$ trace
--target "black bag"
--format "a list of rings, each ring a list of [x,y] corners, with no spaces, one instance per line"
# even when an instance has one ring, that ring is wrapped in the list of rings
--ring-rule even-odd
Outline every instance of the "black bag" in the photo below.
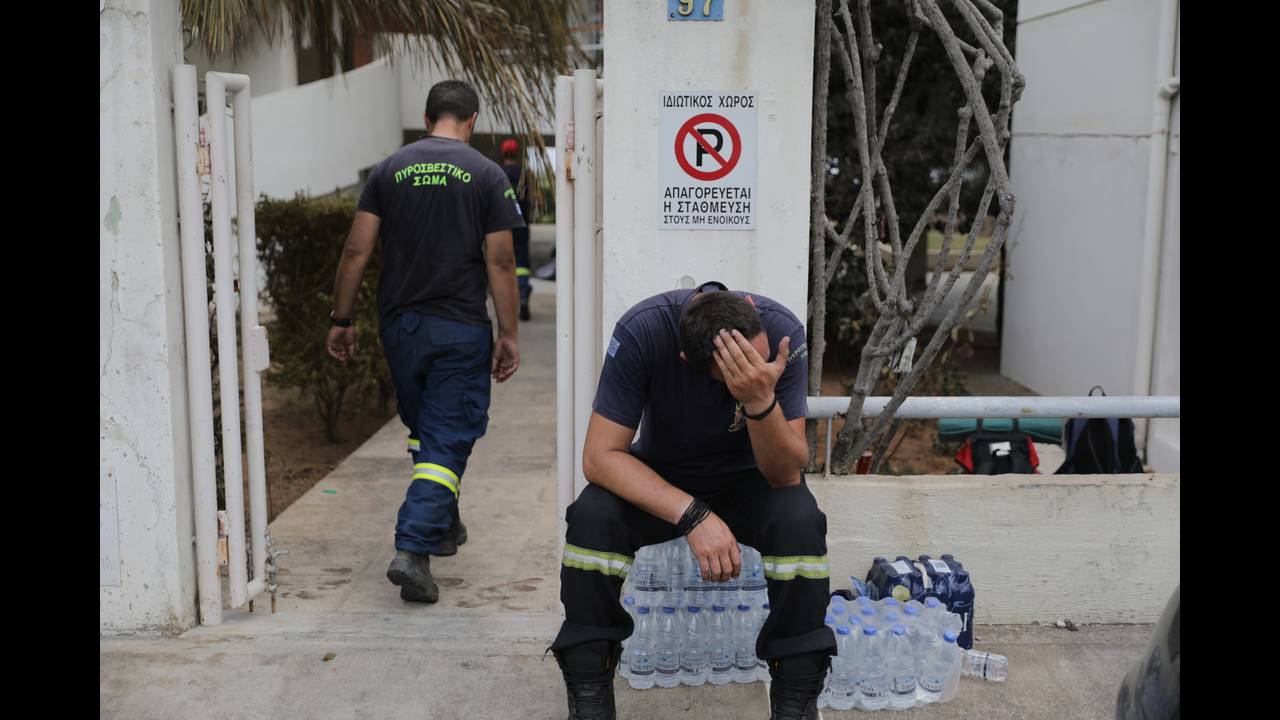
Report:
[[[1054,474],[1111,474],[1144,473],[1144,468],[1136,448],[1134,422],[1128,418],[1072,418],[1065,423],[1063,441],[1066,459]],[[1099,385],[1089,391],[1091,397],[1094,390],[1103,390]]]
[[[977,431],[968,437],[955,459],[970,474],[994,475],[999,474],[1036,474],[1039,461],[1032,439],[1020,431],[1017,418],[1013,419],[1011,432],[984,431],[983,420],[979,418],[977,422]]]

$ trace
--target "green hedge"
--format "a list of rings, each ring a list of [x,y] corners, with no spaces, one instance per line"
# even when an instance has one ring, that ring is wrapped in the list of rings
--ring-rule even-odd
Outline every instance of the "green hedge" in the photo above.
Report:
[[[274,384],[298,390],[310,397],[323,424],[327,440],[337,442],[336,425],[344,403],[354,395],[371,401],[385,414],[394,391],[378,335],[376,292],[378,253],[374,254],[358,292],[355,323],[358,333],[356,357],[345,365],[334,360],[325,350],[335,275],[356,208],[356,199],[348,197],[307,198],[301,194],[289,200],[262,198],[257,205],[256,220],[259,259],[266,276],[265,295],[271,318],[268,323],[272,362],[268,377]]]

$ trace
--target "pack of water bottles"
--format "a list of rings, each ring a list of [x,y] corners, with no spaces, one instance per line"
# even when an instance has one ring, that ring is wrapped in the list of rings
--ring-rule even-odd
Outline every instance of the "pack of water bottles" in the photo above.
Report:
[[[819,698],[819,706],[842,710],[857,708],[865,710],[902,709],[934,702],[947,702],[955,696],[961,669],[961,651],[955,643],[962,622],[959,615],[948,612],[936,598],[927,598],[925,602],[913,600],[904,603],[891,597],[874,600],[863,594],[851,602],[836,594],[830,602],[825,620],[836,636],[837,648],[823,691]]]
[[[724,582],[703,581],[697,559],[693,556],[684,537],[639,549],[623,588],[622,605],[634,621],[634,632],[623,644],[620,673],[634,689],[710,684],[746,683],[769,679],[766,665],[755,654],[757,636],[770,610],[762,557],[754,548],[739,544],[742,566],[740,576]]]

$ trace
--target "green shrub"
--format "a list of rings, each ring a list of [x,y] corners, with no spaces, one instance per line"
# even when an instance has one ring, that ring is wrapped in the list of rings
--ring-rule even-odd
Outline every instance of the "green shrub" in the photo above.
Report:
[[[358,332],[356,357],[344,365],[329,357],[324,345],[330,326],[329,314],[333,304],[333,284],[341,252],[355,213],[356,199],[349,197],[308,198],[300,194],[289,200],[262,198],[257,205],[256,220],[259,259],[266,276],[265,303],[269,309],[268,329],[272,362],[268,378],[277,385],[298,390],[311,398],[329,442],[337,442],[336,425],[344,404],[350,393],[362,394],[374,400],[379,411],[385,413],[393,389],[378,335],[376,288],[378,253],[374,254],[357,295],[355,326]]]

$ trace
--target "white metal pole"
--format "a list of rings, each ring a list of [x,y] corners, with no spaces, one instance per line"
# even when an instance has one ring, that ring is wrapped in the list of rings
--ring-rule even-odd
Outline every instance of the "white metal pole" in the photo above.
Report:
[[[209,345],[208,302],[203,216],[197,171],[197,148],[199,140],[196,66],[175,65],[173,79],[175,114],[175,134],[178,189],[188,402],[189,411],[198,597],[201,624],[216,625],[222,622],[222,593],[218,572],[216,515],[217,509],[210,349]]]
[[[556,356],[557,400],[557,463],[558,485],[557,500],[558,538],[564,538],[564,520],[567,507],[574,500],[574,481],[577,464],[574,459],[575,437],[574,410],[574,246],[574,204],[573,187],[568,176],[572,154],[569,130],[573,121],[573,78],[559,75],[555,82],[555,143],[557,159],[556,176],[556,324],[557,337]]]
[[[1133,394],[1150,394],[1155,341],[1161,242],[1165,209],[1168,149],[1168,137],[1172,95],[1178,91],[1178,79],[1173,77],[1179,0],[1161,0],[1155,70],[1156,82],[1153,94],[1152,125],[1149,143],[1146,208],[1140,272],[1137,339],[1138,350],[1134,368]],[[1147,423],[1141,420],[1137,435],[1144,451],[1147,445]]]
[[[209,71],[206,75],[206,92],[210,129],[212,227],[214,252],[216,320],[218,347],[222,433],[224,496],[226,503],[228,543],[228,569],[231,607],[240,607],[246,602],[247,578],[245,547],[242,459],[236,344],[236,324],[231,251],[232,247],[228,190],[227,161],[226,81],[237,76]]]
[[[268,361],[265,329],[259,323],[254,179],[252,147],[251,80],[246,76],[242,87],[237,87],[233,102],[235,120],[234,133],[237,203],[237,231],[239,242],[238,274],[240,285],[241,349],[244,377],[245,431],[248,458],[250,526],[251,530],[252,575],[261,589],[247,592],[250,600],[265,588],[266,560],[267,504],[262,406],[261,373],[266,370]]]
[[[592,69],[579,69],[574,71],[574,89],[573,93],[575,146],[574,167],[574,339],[574,471],[575,497],[586,487],[581,461],[587,425],[591,412],[592,390],[597,377],[593,374],[601,348],[596,340],[599,331],[598,310],[595,306],[596,258],[596,134],[595,129],[596,99],[596,71]]]
[[[1113,418],[1175,418],[1180,416],[1180,396],[1077,396],[1055,397],[1034,396],[986,397],[945,397],[907,397],[894,416],[902,418]],[[842,416],[848,408],[849,397],[808,397],[809,418],[828,418]],[[884,396],[874,396],[865,398],[864,417],[875,417],[882,413],[891,398]]]

